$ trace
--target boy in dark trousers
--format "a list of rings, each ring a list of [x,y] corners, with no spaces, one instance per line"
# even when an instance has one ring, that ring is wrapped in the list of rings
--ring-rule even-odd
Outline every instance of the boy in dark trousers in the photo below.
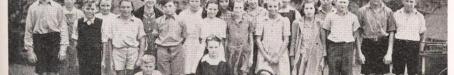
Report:
[[[97,8],[94,2],[85,2],[82,9],[84,11],[85,17],[79,19],[75,21],[73,27],[72,31],[75,33],[71,35],[73,40],[77,40],[76,48],[77,50],[79,63],[78,64],[80,65],[79,72],[80,75],[101,75],[101,59],[103,47],[102,48],[101,36],[102,32],[101,31],[102,25],[102,21],[100,18],[96,18],[94,15],[97,9]]]

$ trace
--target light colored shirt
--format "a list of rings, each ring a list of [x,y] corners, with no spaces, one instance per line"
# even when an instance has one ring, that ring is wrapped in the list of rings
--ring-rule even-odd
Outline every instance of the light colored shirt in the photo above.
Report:
[[[393,14],[393,11],[389,8],[383,5],[382,7],[377,8],[377,10],[370,7],[371,6],[366,6],[359,9],[359,18],[361,25],[360,29],[362,30],[361,35],[361,37],[366,38],[376,38],[385,37],[389,35],[388,32],[394,32],[396,29],[395,21],[392,14]]]
[[[323,28],[330,31],[330,32],[328,35],[327,39],[332,41],[335,42],[354,42],[355,40],[353,33],[360,27],[357,16],[350,12],[348,12],[344,15],[340,15],[337,13],[329,13],[325,19],[326,20],[326,24],[323,25]]]
[[[112,30],[110,27],[111,24],[107,24],[113,22],[114,19],[118,17],[119,16],[112,13],[107,14],[105,15],[101,13],[97,13],[99,14],[95,14],[95,17],[101,18],[103,20],[103,24],[101,29],[102,33],[102,42],[106,42],[110,39],[113,38],[109,35],[106,34],[112,34],[111,31],[108,30]]]
[[[201,29],[201,33],[202,31],[201,37],[204,39],[210,36],[216,36],[220,38],[226,38],[227,27],[227,23],[223,20],[219,18],[215,18],[209,19],[211,18],[205,18],[203,21],[203,23]]]
[[[97,17],[103,19],[103,21],[106,19],[112,19],[118,17],[118,15],[111,13],[109,13],[105,15],[101,13],[97,13],[96,15],[95,13],[95,17]]]
[[[156,21],[158,25],[158,34],[159,34],[157,39],[156,39],[155,43],[162,46],[174,46],[178,45],[182,43],[184,39],[184,36],[186,36],[186,27],[179,17],[175,15],[173,16],[164,15],[160,17],[156,20]]]
[[[111,37],[113,46],[116,48],[131,47],[138,47],[140,43],[138,41],[146,35],[144,31],[143,24],[143,22],[139,19],[130,15],[129,19],[123,19],[118,16],[111,21],[113,22],[103,22],[103,26],[102,31],[103,35],[106,36]],[[103,40],[103,42],[107,42],[107,40]]]
[[[415,41],[420,41],[420,34],[425,32],[427,30],[426,28],[426,24],[424,16],[415,9],[413,11],[415,12],[410,13],[406,13],[405,14],[404,9],[401,9],[397,11],[393,15],[396,21],[397,27],[396,36],[395,34],[396,39],[410,40]]]
[[[61,50],[64,49],[63,51],[65,50],[69,43],[69,39],[68,41],[69,36],[67,32],[68,28],[67,29],[67,24],[65,20],[65,16],[63,12],[63,8],[58,3],[53,1],[49,1],[48,3],[42,3],[38,1],[35,1],[29,8],[28,13],[26,18],[26,22],[24,40],[24,48],[28,50],[33,50],[33,39],[32,35],[35,34],[44,34],[54,32],[59,32],[60,34],[61,39],[60,43],[62,47],[61,46]]]

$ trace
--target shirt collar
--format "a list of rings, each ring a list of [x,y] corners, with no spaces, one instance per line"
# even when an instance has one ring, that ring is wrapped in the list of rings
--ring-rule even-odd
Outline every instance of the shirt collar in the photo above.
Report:
[[[168,16],[170,15],[164,15],[166,20],[169,19],[176,19],[176,16],[178,15],[174,15]]]
[[[134,22],[134,21],[133,17],[135,17],[131,15],[128,19],[128,21],[130,21]],[[121,19],[121,16],[117,16],[117,19]]]
[[[96,18],[89,19],[85,17],[84,18],[83,22],[91,21],[92,23],[95,19]]]
[[[402,8],[400,9],[396,12],[403,14],[408,14],[406,13],[405,12],[405,8]],[[416,9],[411,9],[413,10],[412,14],[416,14],[415,15],[419,13]]]

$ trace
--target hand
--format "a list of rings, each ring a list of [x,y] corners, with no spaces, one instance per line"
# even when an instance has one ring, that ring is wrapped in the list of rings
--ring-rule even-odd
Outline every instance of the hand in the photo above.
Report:
[[[58,55],[58,59],[61,61],[65,60],[67,56],[65,51],[59,51]]]
[[[384,57],[383,62],[386,64],[390,64],[392,61],[392,54],[388,54],[388,52]]]
[[[101,68],[105,68],[106,67],[105,62],[105,60],[102,60],[101,63]]]
[[[140,66],[142,64],[141,61],[141,57],[138,57],[138,58],[135,64],[136,67]]]
[[[366,60],[364,55],[362,53],[358,53],[359,60],[361,64],[365,64],[365,60]]]
[[[36,55],[33,51],[29,50],[27,50],[26,55],[27,56],[25,56],[28,61],[32,63],[36,63],[38,61]]]

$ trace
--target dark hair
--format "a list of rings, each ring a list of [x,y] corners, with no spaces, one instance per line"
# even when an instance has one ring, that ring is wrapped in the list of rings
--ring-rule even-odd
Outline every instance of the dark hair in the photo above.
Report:
[[[238,2],[234,2],[236,1],[229,3],[230,12],[231,10],[232,12],[236,3],[240,3]],[[243,3],[243,10],[246,10],[247,8],[247,3],[245,3],[246,1],[241,2]]]
[[[207,9],[209,4],[214,4],[218,5],[218,9],[221,8],[219,4],[220,3],[214,2],[209,1],[205,6],[205,8],[202,12],[202,18],[206,18],[207,16],[207,10],[205,9]],[[216,17],[218,17],[219,18],[222,13],[219,11],[218,11],[216,15]]]
[[[159,0],[158,3],[159,4],[162,6],[163,6],[168,3],[171,2],[175,4],[177,3],[173,0]]]
[[[208,42],[212,41],[219,42],[220,45],[222,42],[221,38],[220,38],[216,36],[209,36],[209,38],[208,36],[204,42],[207,44],[208,44]],[[209,52],[207,48],[205,46],[203,54],[206,55],[204,54],[208,54],[208,52]]]
[[[126,0],[121,0],[119,3],[119,5],[120,7],[123,2],[130,2],[131,3],[131,7],[133,10],[131,10],[131,12],[132,14],[134,10],[134,3],[131,1]]]
[[[299,10],[301,16],[305,16],[304,11],[305,13],[304,7],[305,9],[305,5],[309,3],[313,3],[315,11],[314,15],[317,14],[318,14],[318,8],[316,8],[322,4],[319,2],[305,2],[303,3],[302,3],[300,7],[301,7]]]
[[[92,7],[93,6],[97,6],[95,1],[84,1],[82,5],[82,9],[83,8],[87,6]]]

